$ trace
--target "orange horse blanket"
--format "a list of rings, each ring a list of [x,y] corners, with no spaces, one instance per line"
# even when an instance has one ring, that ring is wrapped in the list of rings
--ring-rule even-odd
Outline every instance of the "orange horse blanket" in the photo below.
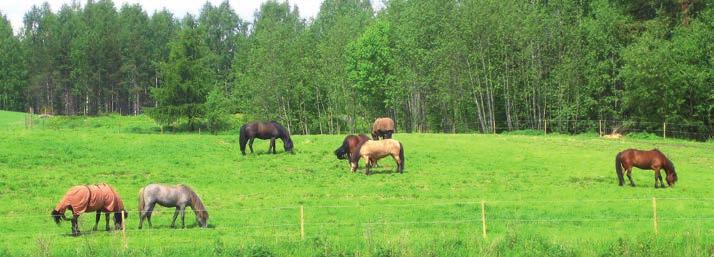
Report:
[[[106,184],[99,184],[95,185],[91,185],[75,186],[71,188],[57,205],[55,210],[63,214],[67,208],[72,209],[73,215],[78,216],[85,212],[99,211],[106,212],[118,212],[125,209],[124,208],[123,202],[119,196],[112,187]]]

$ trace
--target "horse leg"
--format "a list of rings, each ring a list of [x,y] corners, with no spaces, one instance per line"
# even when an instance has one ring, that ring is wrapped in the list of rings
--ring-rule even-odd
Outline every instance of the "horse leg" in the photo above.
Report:
[[[176,207],[175,212],[173,216],[171,227],[174,228],[175,228],[175,222],[178,216],[179,212],[179,207]]]
[[[364,156],[365,160],[365,173],[366,175],[370,175],[371,174],[370,169],[372,165],[372,161],[368,156]]]
[[[655,185],[657,185],[657,180],[659,180],[659,182],[660,188],[665,188],[665,185],[662,178],[661,171],[660,169],[656,169],[655,172]]]
[[[255,138],[251,138],[249,141],[249,146],[251,153],[255,152],[253,150],[253,143]]]
[[[153,226],[151,220],[152,215],[153,211],[153,209],[155,205],[151,205],[148,209],[148,213],[146,213],[146,218],[148,222],[150,228],[154,227]]]
[[[110,229],[109,223],[110,217],[110,213],[108,212],[106,213],[105,214],[105,221],[106,225],[105,227],[106,231],[109,231]]]
[[[626,170],[627,176],[629,180],[632,187],[635,187],[635,185],[632,179],[631,175],[631,171],[632,169],[630,168]]]
[[[392,155],[392,156],[395,161],[397,166],[397,170],[399,173],[403,173],[402,165],[401,164],[402,160],[400,159],[398,155]]]
[[[268,153],[271,153],[271,149],[272,149],[272,153],[275,154],[276,154],[275,145],[275,139],[274,137],[272,138],[271,139],[269,148]]]
[[[185,216],[185,206],[183,206],[180,208],[181,218],[181,222],[182,228],[185,228],[185,224],[184,220]]]
[[[96,231],[98,226],[98,222],[100,221],[101,213],[101,211],[97,211],[96,213],[96,217],[95,224],[92,230],[95,231]]]
[[[75,236],[79,236],[80,232],[78,226],[78,221],[77,223],[78,216],[76,215],[75,214],[71,220],[72,228],[72,235]]]

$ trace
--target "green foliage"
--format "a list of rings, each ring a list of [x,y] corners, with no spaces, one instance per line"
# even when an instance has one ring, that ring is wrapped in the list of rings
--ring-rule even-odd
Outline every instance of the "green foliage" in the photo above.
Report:
[[[169,58],[167,62],[160,65],[161,74],[163,79],[163,85],[157,88],[153,88],[151,93],[158,103],[157,107],[148,110],[148,115],[163,126],[173,124],[180,118],[185,117],[188,121],[188,127],[190,131],[194,130],[199,119],[205,115],[206,111],[205,103],[208,93],[215,87],[213,77],[215,73],[211,70],[209,64],[213,56],[205,44],[193,18],[190,14],[184,20],[177,41],[171,43]]]
[[[348,77],[354,84],[354,88],[356,96],[365,108],[369,110],[368,116],[384,116],[389,109],[393,109],[399,105],[400,94],[398,88],[394,87],[393,79],[395,75],[393,73],[394,60],[392,42],[390,39],[389,23],[385,21],[378,21],[366,28],[362,36],[352,43],[347,46],[347,63]]]

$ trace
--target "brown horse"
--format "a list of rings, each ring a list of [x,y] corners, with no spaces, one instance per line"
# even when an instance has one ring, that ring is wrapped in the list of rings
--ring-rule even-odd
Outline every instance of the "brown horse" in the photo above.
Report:
[[[253,142],[255,138],[264,139],[271,139],[268,153],[271,153],[271,148],[274,155],[276,153],[275,146],[275,139],[279,138],[283,141],[284,151],[292,153],[293,143],[290,137],[288,130],[278,123],[274,121],[268,122],[253,122],[243,125],[240,129],[239,143],[242,154],[245,155],[245,147],[247,142],[249,146],[252,154],[253,150]]]
[[[366,168],[365,171],[366,175],[370,175],[370,168],[380,159],[389,155],[391,155],[397,164],[397,170],[399,173],[403,173],[404,165],[404,152],[402,144],[399,141],[391,139],[387,139],[383,140],[368,140],[357,146],[357,150],[351,153],[350,158],[350,164],[352,172],[356,171],[359,165],[360,157],[365,159]]]
[[[351,153],[355,151],[357,146],[365,141],[370,140],[368,136],[364,134],[360,134],[358,135],[350,135],[346,136],[344,140],[342,145],[334,152],[338,159],[348,159]]]
[[[395,131],[395,124],[392,119],[387,117],[377,118],[373,124],[372,133],[372,140],[379,140],[380,138],[385,139],[391,139],[392,135]]]
[[[114,213],[115,229],[123,228],[121,213],[124,213],[125,219],[128,215],[124,208],[123,202],[120,197],[110,185],[104,184],[98,184],[96,185],[91,185],[75,186],[71,188],[67,192],[51,213],[52,218],[58,225],[62,219],[68,220],[64,214],[67,209],[71,210],[73,215],[71,220],[72,226],[72,235],[76,236],[80,234],[77,222],[78,218],[82,213],[96,211],[96,222],[93,230],[96,230],[100,217],[101,212],[106,213],[106,230],[109,230],[109,213]]]
[[[658,188],[658,181],[662,188],[665,187],[660,173],[660,169],[664,169],[667,176],[667,183],[671,188],[677,180],[677,175],[673,163],[661,152],[657,148],[650,151],[645,151],[634,149],[627,149],[617,154],[615,162],[616,170],[620,186],[624,185],[623,167],[630,182],[630,185],[634,187],[635,185],[631,177],[631,171],[633,166],[641,169],[650,170],[654,170],[655,174],[655,188]]]

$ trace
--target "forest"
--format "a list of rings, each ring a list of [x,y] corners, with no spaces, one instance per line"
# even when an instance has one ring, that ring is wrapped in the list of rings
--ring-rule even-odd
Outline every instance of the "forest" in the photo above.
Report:
[[[324,0],[315,18],[302,19],[298,8],[282,1],[266,1],[251,20],[242,20],[228,2],[204,5],[197,16],[159,11],[149,14],[139,5],[116,5],[110,0],[67,3],[54,13],[48,4],[36,6],[26,12],[22,29],[16,34],[5,15],[0,14],[0,109],[68,116],[116,114],[127,115],[146,114],[163,126],[220,131],[228,128],[230,118],[276,120],[296,134],[333,134],[365,130],[377,116],[393,117],[399,132],[490,133],[530,129],[566,133],[597,132],[599,124],[635,131],[658,131],[671,124],[669,130],[691,138],[710,138],[714,129],[714,6],[713,0],[547,0],[513,1],[489,0],[388,0],[380,10],[374,10],[369,0]]]

